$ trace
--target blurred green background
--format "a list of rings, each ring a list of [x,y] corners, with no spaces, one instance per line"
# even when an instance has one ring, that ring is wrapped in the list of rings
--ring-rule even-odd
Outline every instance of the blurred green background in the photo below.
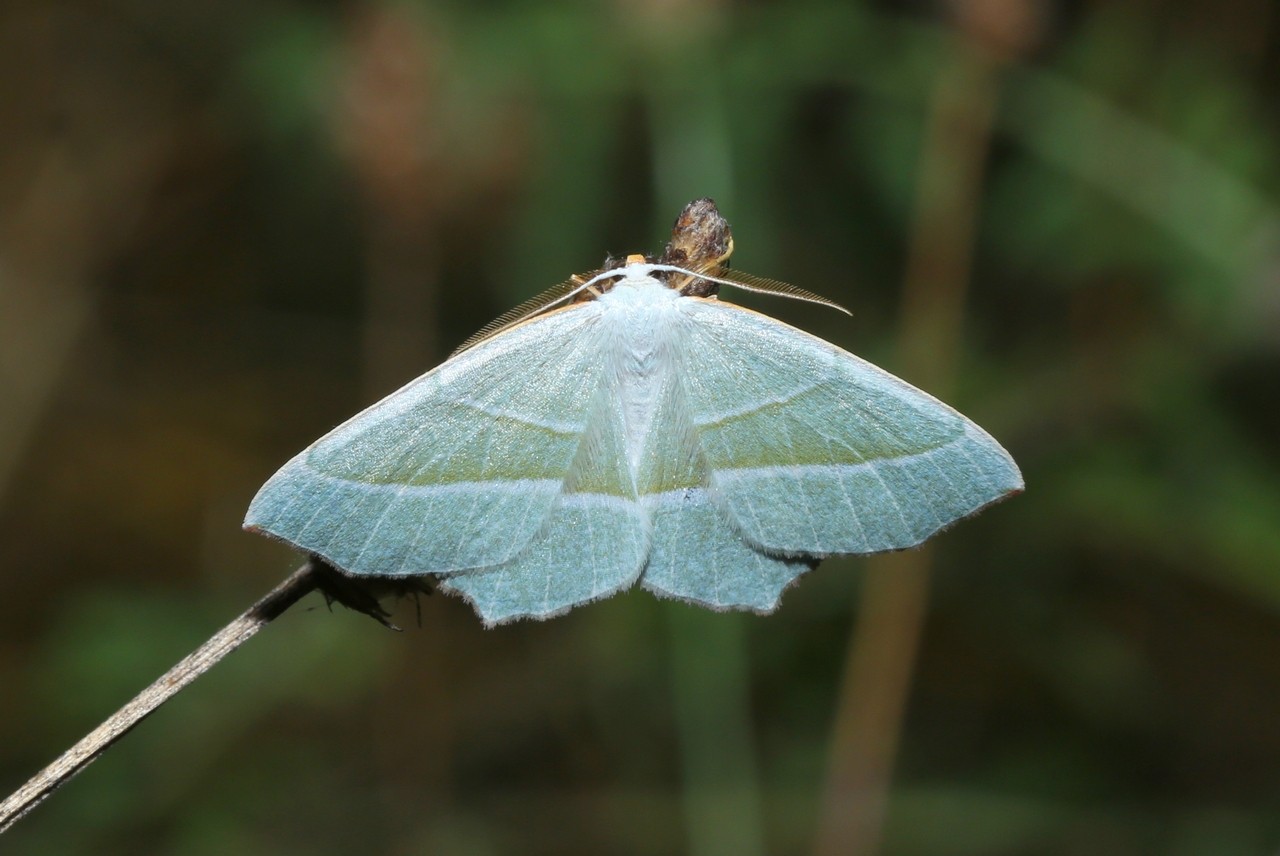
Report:
[[[464,602],[439,595],[395,608],[402,635],[311,596],[171,703],[3,837],[0,851],[16,854],[760,854],[764,853],[1273,855],[1280,846],[1280,152],[1280,9],[1266,0],[851,2],[206,2],[5,0],[0,12],[0,791],[9,792],[284,576],[298,558],[238,527],[255,488],[303,444],[434,364],[490,317],[611,253],[658,252],[681,205],[711,195],[736,229],[736,267],[817,291],[853,309],[854,319],[796,303],[742,298],[940,393],[1001,439],[1023,466],[1028,492],[960,525],[904,560],[829,561],[789,592],[776,616],[714,615],[633,592],[551,621],[484,630]]]

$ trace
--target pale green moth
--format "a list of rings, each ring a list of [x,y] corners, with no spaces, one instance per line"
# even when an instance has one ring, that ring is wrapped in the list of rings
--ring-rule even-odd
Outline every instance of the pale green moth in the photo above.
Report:
[[[524,617],[546,618],[639,584],[656,594],[715,608],[773,612],[785,588],[824,557],[905,549],[1024,487],[1017,464],[989,434],[949,406],[848,352],[772,318],[717,299],[709,283],[732,285],[827,302],[799,289],[718,269],[719,276],[633,257],[588,279],[576,278],[496,329],[487,328],[451,359],[336,428],[294,457],[261,488],[248,509],[246,528],[280,538],[356,576],[434,575],[443,589],[465,596],[489,626]]]

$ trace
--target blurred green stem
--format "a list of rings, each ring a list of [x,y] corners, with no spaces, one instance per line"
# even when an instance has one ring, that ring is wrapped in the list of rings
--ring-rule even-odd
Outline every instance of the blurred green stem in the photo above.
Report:
[[[762,808],[748,692],[749,672],[744,616],[712,613],[682,605],[672,605],[667,609],[672,653],[672,677],[684,782],[684,802],[690,853],[694,856],[761,856],[765,852],[761,819]]]
[[[750,712],[749,671],[744,616],[715,614],[674,604],[667,609],[671,644],[672,687],[680,746],[687,831],[691,856],[761,856],[765,852],[759,777]],[[714,196],[722,209],[731,212],[732,166],[731,140],[714,55],[714,38],[698,39],[687,28],[674,44],[655,36],[647,103],[653,149],[655,196],[664,219],[679,211],[690,200],[703,196]]]
[[[958,35],[950,61],[942,64],[934,84],[920,160],[916,221],[912,235],[902,300],[900,368],[906,379],[937,395],[945,394],[957,358],[983,175],[997,97],[997,62],[990,54]],[[932,551],[926,548],[870,558],[846,658],[829,753],[829,765],[814,852],[820,856],[875,853],[879,850],[893,765],[927,607]]]

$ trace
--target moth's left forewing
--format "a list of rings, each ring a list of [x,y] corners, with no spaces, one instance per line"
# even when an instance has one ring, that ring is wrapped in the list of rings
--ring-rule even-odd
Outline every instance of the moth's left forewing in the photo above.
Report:
[[[1023,488],[1021,475],[1009,454],[980,427],[937,399],[838,347],[767,316],[722,301],[691,298],[680,302],[681,375],[697,439],[709,467],[712,498],[749,541],[766,550],[788,555],[864,554],[912,547],[956,521]]]
[[[287,541],[354,574],[405,575],[452,572],[504,563],[516,557],[546,524],[579,447],[600,380],[597,310],[588,304],[535,318],[484,342],[440,366],[337,427],[290,461],[261,488],[246,514],[246,527]]]

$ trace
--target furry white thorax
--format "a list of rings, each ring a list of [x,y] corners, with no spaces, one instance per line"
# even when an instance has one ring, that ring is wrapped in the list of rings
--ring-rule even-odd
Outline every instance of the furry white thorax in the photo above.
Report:
[[[621,408],[628,461],[633,478],[637,477],[648,442],[650,429],[664,389],[671,378],[676,327],[675,306],[681,294],[652,276],[656,266],[648,264],[632,264],[626,266],[613,287],[598,298],[605,322],[606,350],[611,363],[616,400]]]
[[[625,299],[631,303],[649,303],[655,305],[666,303],[679,296],[678,292],[661,282],[653,274],[659,270],[664,270],[669,267],[649,264],[630,264],[621,269],[621,276],[618,270],[611,271],[593,278],[591,282],[610,276],[618,277],[612,288],[601,295],[600,300],[605,301],[619,292],[618,297]]]

